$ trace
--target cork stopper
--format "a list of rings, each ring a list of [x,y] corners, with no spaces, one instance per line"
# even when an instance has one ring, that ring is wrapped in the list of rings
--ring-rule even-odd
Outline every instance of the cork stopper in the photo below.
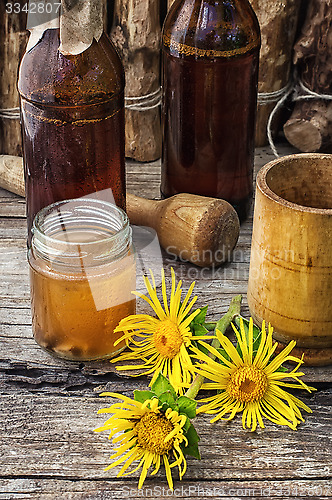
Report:
[[[48,0],[43,12],[34,11],[29,5],[29,10],[27,24],[27,29],[31,32],[27,48],[27,52],[33,48],[39,41],[47,29],[60,28],[60,44],[59,51],[65,55],[76,55],[81,53],[90,47],[94,39],[98,41],[102,35],[103,29],[103,0]]]

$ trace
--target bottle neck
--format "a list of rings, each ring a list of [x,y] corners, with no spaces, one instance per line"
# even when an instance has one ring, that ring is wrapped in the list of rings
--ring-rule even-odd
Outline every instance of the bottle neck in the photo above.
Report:
[[[27,52],[31,50],[40,40],[47,29],[56,28],[60,28],[60,45],[59,50],[64,55],[76,55],[80,54],[90,47],[94,39],[98,42],[103,32],[103,26],[104,4],[103,0],[80,0],[80,8],[77,8],[77,1],[57,2],[53,0],[49,0],[44,6],[39,7],[35,10],[29,8],[27,23],[27,28],[31,33],[28,43]]]
[[[260,31],[258,22],[254,12],[248,0],[177,0],[166,17],[163,29],[163,50],[180,59],[189,57],[211,59],[238,56],[259,51],[260,43]]]

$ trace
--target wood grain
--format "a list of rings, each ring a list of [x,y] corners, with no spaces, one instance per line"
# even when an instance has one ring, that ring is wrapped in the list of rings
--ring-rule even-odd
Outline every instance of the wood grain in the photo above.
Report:
[[[136,486],[137,482],[130,480],[96,480],[87,478],[73,481],[57,480],[40,477],[41,478],[8,479],[2,481],[3,493],[0,493],[0,499],[31,498],[35,499],[37,494],[40,500],[53,500],[54,498],[68,500],[116,500],[127,498],[134,500],[141,498],[159,498],[163,500],[174,497],[192,500],[211,498],[213,500],[224,498],[230,500],[237,500],[250,497],[259,500],[266,498],[288,500],[311,498],[315,500],[324,500],[331,494],[331,483],[327,480],[291,480],[233,481],[205,481],[200,482],[184,480],[175,484],[174,494],[163,483],[156,481],[148,481],[143,489],[138,492]]]
[[[134,98],[133,100],[127,100],[127,104],[133,105],[137,103],[137,99],[158,91],[160,87],[160,53],[159,48],[161,28],[159,18],[159,0],[116,0],[114,4],[114,23],[111,32],[111,38],[118,50],[125,68],[126,78],[125,95],[127,99]],[[161,157],[161,137],[160,110],[158,106],[148,109],[131,109],[127,106],[126,113],[126,156],[139,161],[151,161]]]
[[[133,378],[129,372],[115,372],[115,366],[107,361],[88,363],[74,363],[54,358],[40,348],[32,338],[29,292],[28,269],[26,258],[26,228],[24,199],[0,189],[0,385],[1,389],[0,408],[1,414],[0,437],[1,447],[0,500],[16,498],[50,500],[113,499],[170,498],[171,493],[162,474],[147,480],[142,491],[137,491],[137,474],[120,480],[116,478],[116,471],[105,472],[112,446],[107,439],[107,433],[94,434],[93,429],[104,421],[104,415],[97,415],[97,409],[110,405],[110,400],[98,396],[104,390],[122,392],[131,397],[134,389],[145,389],[150,380],[146,377]],[[299,396],[313,409],[313,414],[305,415],[306,422],[296,432],[267,423],[265,430],[252,433],[243,430],[239,420],[211,425],[207,415],[197,418],[197,427],[201,437],[200,446],[202,461],[188,460],[188,470],[182,483],[176,480],[173,498],[206,499],[282,498],[326,498],[331,495],[331,473],[329,468],[332,461],[331,428],[332,380],[331,367],[319,368],[305,368],[305,380],[316,385],[319,390],[311,395],[300,392]],[[209,303],[208,320],[217,320],[227,309],[231,298],[237,293],[244,293],[242,313],[249,316],[246,295],[249,265],[252,217],[241,226],[239,242],[236,248],[233,261],[218,269],[210,269],[201,274],[199,268],[162,255],[168,282],[172,265],[185,290],[195,278],[198,307]],[[128,190],[142,196],[159,197],[160,161],[144,165],[127,161]],[[256,170],[272,158],[271,151],[260,149],[256,151]],[[139,301],[138,311],[149,312],[148,306]],[[282,153],[292,152],[289,148],[281,146]]]
[[[290,79],[292,51],[297,25],[301,1],[295,0],[249,0],[256,13],[261,27],[261,35],[262,43],[260,53],[258,91],[260,93],[269,93],[277,91],[285,87]],[[277,102],[260,102],[258,97],[258,106],[256,124],[256,146],[262,146],[267,144],[267,123],[271,112],[275,106]],[[280,124],[277,117],[273,122],[275,136]]]
[[[1,63],[0,72],[0,109],[17,108],[19,105],[19,98],[17,90],[17,76],[19,63],[24,53],[28,37],[28,33],[26,30],[26,24],[27,16],[25,12],[15,13],[10,14],[6,12],[6,6],[7,2],[0,2],[0,59]],[[18,155],[22,155],[21,134],[20,122],[19,119],[0,118],[0,154]],[[21,8],[27,3],[22,1],[16,3],[16,8],[18,4]],[[14,8],[14,2],[8,2]]]
[[[93,429],[101,425],[106,419],[104,415],[97,415],[98,410],[115,402],[114,398],[102,398],[97,394],[105,389],[123,393],[131,398],[135,382],[114,381],[103,383],[93,391],[89,391],[82,397],[79,389],[56,394],[40,394],[22,389],[15,396],[15,405],[12,404],[14,393],[2,395],[2,409],[3,425],[0,434],[2,449],[0,463],[2,475],[25,476],[28,463],[30,477],[41,475],[51,478],[65,477],[70,478],[113,479],[120,467],[106,473],[102,470],[109,463],[108,458],[112,451],[112,446],[107,433],[94,433]],[[332,427],[329,408],[324,399],[331,396],[331,391],[322,391],[309,398],[301,395],[302,399],[312,407],[314,413],[308,416],[297,432],[287,429],[282,432],[273,423],[268,423],[265,430],[252,433],[242,429],[240,417],[229,423],[210,424],[211,417],[207,415],[201,416],[194,421],[200,438],[201,463],[189,458],[186,480],[263,480],[267,477],[274,480],[312,478],[328,476],[328,466],[332,460]],[[215,441],[211,447],[211,434]]]
[[[300,79],[308,89],[317,93],[331,95],[332,89],[332,39],[331,35],[332,13],[332,0],[310,0],[305,21],[300,35],[294,46],[294,59]],[[296,101],[295,107],[291,116],[284,126],[284,132],[287,139],[290,143],[301,151],[306,152],[325,151],[329,153],[332,149],[332,101],[317,99]],[[306,94],[300,90],[300,94]]]

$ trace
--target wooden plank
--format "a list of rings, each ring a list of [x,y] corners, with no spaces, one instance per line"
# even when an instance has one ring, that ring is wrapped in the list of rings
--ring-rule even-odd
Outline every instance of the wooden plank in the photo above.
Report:
[[[114,402],[113,398],[101,398],[92,393],[82,397],[70,392],[62,395],[34,394],[22,389],[2,395],[1,402],[2,427],[0,433],[2,452],[0,458],[1,474],[3,478],[20,476],[56,478],[69,480],[86,478],[103,480],[115,478],[118,467],[112,472],[104,472],[103,468],[109,463],[108,458],[112,450],[112,444],[107,438],[107,433],[96,433],[92,431],[106,420],[105,415],[97,415],[97,410]],[[268,421],[265,429],[257,432],[243,431],[239,417],[230,423],[209,424],[210,416],[199,416],[194,423],[201,438],[200,449],[202,458],[200,462],[189,458],[186,480],[214,481],[219,480],[255,480],[321,479],[329,477],[332,455],[330,407],[326,403],[326,398],[331,396],[331,391],[319,391],[310,397],[300,396],[312,408],[313,414],[305,416],[306,422],[296,431],[276,426]],[[101,385],[98,392],[105,387],[131,396],[135,384],[115,382]],[[212,433],[214,438],[211,446]],[[137,472],[133,477],[138,478]]]
[[[4,217],[0,219],[0,243],[2,239],[8,240],[9,239],[17,240],[15,239],[26,240],[27,230],[26,225],[26,221],[24,218],[18,219],[20,218],[6,218]],[[7,221],[10,220],[10,223]]]
[[[119,391],[131,396],[134,388],[144,389],[150,381],[147,377],[131,378],[132,372],[116,372],[116,367],[108,361],[77,363],[60,360],[43,351],[35,342],[32,335],[29,296],[28,267],[26,261],[26,230],[24,212],[24,200],[0,189],[0,335],[0,384],[2,388],[0,403],[2,425],[0,431],[1,447],[0,498],[92,499],[156,497],[165,498],[170,496],[165,479],[160,476],[147,482],[142,493],[137,492],[137,477],[118,480],[115,472],[103,473],[103,467],[107,465],[111,447],[106,434],[93,434],[92,429],[103,422],[104,417],[96,415],[96,410],[111,403],[99,399],[98,394],[104,390]],[[253,433],[242,430],[239,419],[228,424],[209,425],[210,416],[198,417],[197,424],[201,437],[202,461],[189,460],[189,469],[184,481],[174,485],[192,489],[179,491],[178,498],[243,498],[249,496],[242,487],[254,489],[255,498],[306,498],[326,498],[331,490],[330,475],[331,453],[331,395],[332,367],[313,368],[305,367],[305,382],[318,384],[319,391],[310,396],[301,392],[299,396],[315,411],[296,432],[267,423],[266,430]],[[163,262],[169,279],[171,266],[175,268],[177,278],[182,279],[184,289],[188,288],[192,280],[196,280],[195,292],[198,296],[197,307],[209,303],[208,320],[217,320],[227,309],[232,296],[240,292],[244,294],[242,312],[249,317],[246,294],[249,265],[252,216],[241,228],[241,235],[231,263],[217,269],[205,270],[177,261],[163,253]],[[145,165],[127,161],[128,190],[143,196],[159,198],[160,161]],[[262,149],[256,153],[256,168],[273,158],[270,151]],[[141,301],[137,307],[140,312],[151,313],[148,307]],[[160,494],[147,488],[166,488],[165,492]]]
[[[6,369],[5,383],[10,386],[11,382],[17,384],[22,378],[33,387],[37,387],[39,383],[39,372],[35,372],[36,369],[41,369],[45,371],[45,376],[54,377],[54,372],[59,373],[63,373],[65,378],[67,373],[76,372],[82,373],[85,378],[82,384],[98,385],[100,381],[99,377],[113,373],[116,373],[122,377],[126,377],[131,378],[134,373],[139,374],[139,371],[125,371],[117,372],[116,365],[106,360],[102,361],[92,362],[76,363],[63,360],[54,357],[40,348],[33,339],[30,316],[30,310],[26,309],[26,316],[28,324],[2,324],[0,331],[0,368]],[[310,384],[314,383],[332,384],[332,372],[331,367],[309,367],[305,366],[303,370],[305,374],[303,380]],[[142,377],[143,383],[148,384],[150,379]],[[120,364],[129,364],[124,362]]]
[[[13,194],[0,188],[0,216],[5,217],[12,217],[25,218],[25,209],[26,211],[25,203],[25,199]]]
[[[332,484],[327,480],[315,479],[311,480],[249,481],[207,481],[201,482],[184,480],[176,483],[174,491],[169,490],[168,486],[160,481],[153,481],[147,479],[141,491],[137,489],[137,483],[127,478],[122,480],[92,480],[88,478],[80,480],[70,481],[40,478],[5,479],[1,481],[2,491],[0,499],[18,499],[16,498],[47,500],[61,499],[68,500],[121,500],[127,498],[131,500],[136,500],[140,498],[159,498],[163,500],[171,498],[179,498],[189,500],[194,500],[211,498],[216,500],[222,498],[237,500],[250,497],[259,500],[269,498],[273,500],[277,499],[288,500],[309,498],[314,499],[325,499],[332,496]]]

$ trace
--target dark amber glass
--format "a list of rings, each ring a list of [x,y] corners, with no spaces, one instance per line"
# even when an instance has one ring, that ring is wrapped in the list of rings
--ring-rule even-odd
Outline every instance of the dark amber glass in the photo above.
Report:
[[[111,189],[116,203],[120,208],[125,209],[124,106],[124,71],[121,61],[107,35],[103,34],[99,42],[94,41],[90,47],[79,55],[65,56],[59,52],[59,30],[51,29],[46,31],[37,45],[24,55],[20,68],[18,85],[21,103],[22,129],[25,171],[28,227],[30,241],[33,218],[40,209],[54,202],[78,197]],[[111,202],[109,190],[107,200]]]
[[[246,218],[251,204],[253,184],[254,143],[260,32],[256,16],[247,0],[176,0],[165,19],[162,38],[163,90],[163,149],[161,194],[166,197],[182,192],[222,198],[233,204],[242,220]]]

